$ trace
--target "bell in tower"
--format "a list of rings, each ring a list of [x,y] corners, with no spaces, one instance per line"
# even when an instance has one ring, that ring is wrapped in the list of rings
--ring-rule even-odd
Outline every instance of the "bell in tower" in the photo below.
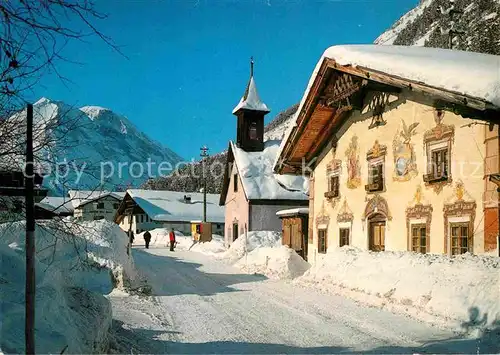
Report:
[[[251,63],[250,78],[244,94],[239,103],[234,109],[232,113],[237,116],[237,138],[236,142],[238,147],[248,152],[264,151],[264,116],[270,112],[269,108],[260,100],[253,75],[254,60],[252,56]]]

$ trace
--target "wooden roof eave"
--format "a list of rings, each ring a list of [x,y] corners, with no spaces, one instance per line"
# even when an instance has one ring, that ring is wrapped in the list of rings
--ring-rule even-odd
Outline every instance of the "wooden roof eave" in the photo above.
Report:
[[[317,101],[321,86],[325,81],[323,78],[329,67],[329,59],[325,58],[322,63],[318,72],[303,104],[299,112],[297,112],[297,117],[295,123],[283,148],[280,154],[279,160],[280,164],[277,164],[274,169],[276,173],[283,173],[285,163],[290,157],[292,149],[303,132],[313,112],[316,105],[313,105],[313,101]]]
[[[221,192],[219,202],[219,206],[224,206],[229,186],[231,172],[229,170],[230,164],[234,162],[234,154],[232,150],[232,145],[230,141],[228,148],[228,152],[225,167],[224,175],[223,179]]]
[[[278,161],[280,162],[274,169],[276,173],[294,172],[291,162],[291,155],[293,148],[297,143],[304,131],[318,101],[318,94],[322,85],[326,82],[325,75],[329,68],[355,76],[367,79],[370,81],[401,89],[407,89],[419,93],[430,95],[436,98],[436,103],[444,108],[449,109],[465,117],[472,118],[482,118],[491,122],[498,123],[500,119],[499,116],[500,107],[496,106],[490,102],[468,95],[428,85],[422,82],[414,81],[361,66],[343,65],[338,64],[334,59],[325,58],[320,68],[308,93],[302,109],[297,114],[297,120],[281,153]],[[322,145],[320,141],[316,143]]]
[[[500,110],[500,108],[485,100],[458,92],[437,87],[420,82],[389,74],[362,66],[340,65],[333,60],[329,59],[331,61],[330,65],[337,70],[384,84],[420,93],[429,94],[444,101],[469,107],[481,111],[492,110]]]

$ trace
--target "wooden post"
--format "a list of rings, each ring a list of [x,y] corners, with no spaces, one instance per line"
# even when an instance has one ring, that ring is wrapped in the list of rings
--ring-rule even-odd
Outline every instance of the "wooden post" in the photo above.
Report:
[[[34,238],[35,234],[34,201],[34,192],[33,139],[33,105],[28,103],[27,108],[26,137],[26,153],[25,176],[26,236],[25,244],[26,252],[26,269],[25,292],[25,354],[34,354],[35,352],[35,267],[35,243]]]

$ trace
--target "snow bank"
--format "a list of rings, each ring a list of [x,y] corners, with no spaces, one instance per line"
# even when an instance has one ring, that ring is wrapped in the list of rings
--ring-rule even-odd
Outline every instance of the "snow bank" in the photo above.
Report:
[[[224,245],[224,237],[222,236],[213,234],[211,242],[197,243],[192,246],[190,250],[193,251],[202,253],[208,255],[216,256],[217,257],[222,254],[226,252],[226,249]]]
[[[357,300],[379,306],[383,306],[408,313],[423,320],[471,329],[489,326],[500,320],[500,258],[473,256],[468,254],[452,258],[443,255],[421,254],[402,252],[387,252],[375,253],[351,247],[342,247],[329,252],[323,260],[295,281],[300,284],[311,285],[324,290],[344,294]]]
[[[37,353],[59,353],[67,346],[66,353],[99,353],[107,351],[108,335],[112,319],[110,303],[103,295],[112,291],[115,286],[123,287],[137,277],[132,260],[126,254],[127,237],[115,224],[105,221],[73,223],[73,219],[67,218],[63,222],[47,221],[37,226],[35,242],[36,252],[36,337]],[[0,347],[3,351],[19,353],[24,351],[24,291],[25,255],[24,250],[25,222],[0,224],[0,271],[2,287],[0,289],[1,328]]]
[[[224,254],[219,254],[221,258],[225,259],[236,267],[246,272],[263,274],[271,278],[286,279],[294,278],[300,276],[311,266],[301,258],[294,250],[282,245],[281,238],[281,233],[270,231],[252,231],[248,233],[246,239],[244,234],[231,244],[230,248]]]
[[[234,265],[244,271],[251,273],[256,273],[265,275],[271,278],[280,279],[292,279],[302,275],[310,268],[310,265],[305,261],[293,250],[286,246],[281,246],[277,247],[263,247],[255,249],[235,263]]]
[[[247,233],[247,237],[243,234],[233,242],[228,250],[224,253],[223,258],[227,259],[232,262],[235,262],[244,256],[246,251],[248,253],[255,249],[265,247],[277,247],[281,245],[281,233],[270,231],[252,231]]]

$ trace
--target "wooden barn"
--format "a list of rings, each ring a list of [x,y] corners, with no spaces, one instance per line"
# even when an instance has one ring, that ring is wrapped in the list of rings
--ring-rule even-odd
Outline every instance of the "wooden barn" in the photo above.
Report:
[[[294,209],[282,210],[277,212],[276,214],[282,221],[282,244],[288,246],[292,249],[305,260],[307,261],[308,231],[308,222],[309,208],[296,208]]]

